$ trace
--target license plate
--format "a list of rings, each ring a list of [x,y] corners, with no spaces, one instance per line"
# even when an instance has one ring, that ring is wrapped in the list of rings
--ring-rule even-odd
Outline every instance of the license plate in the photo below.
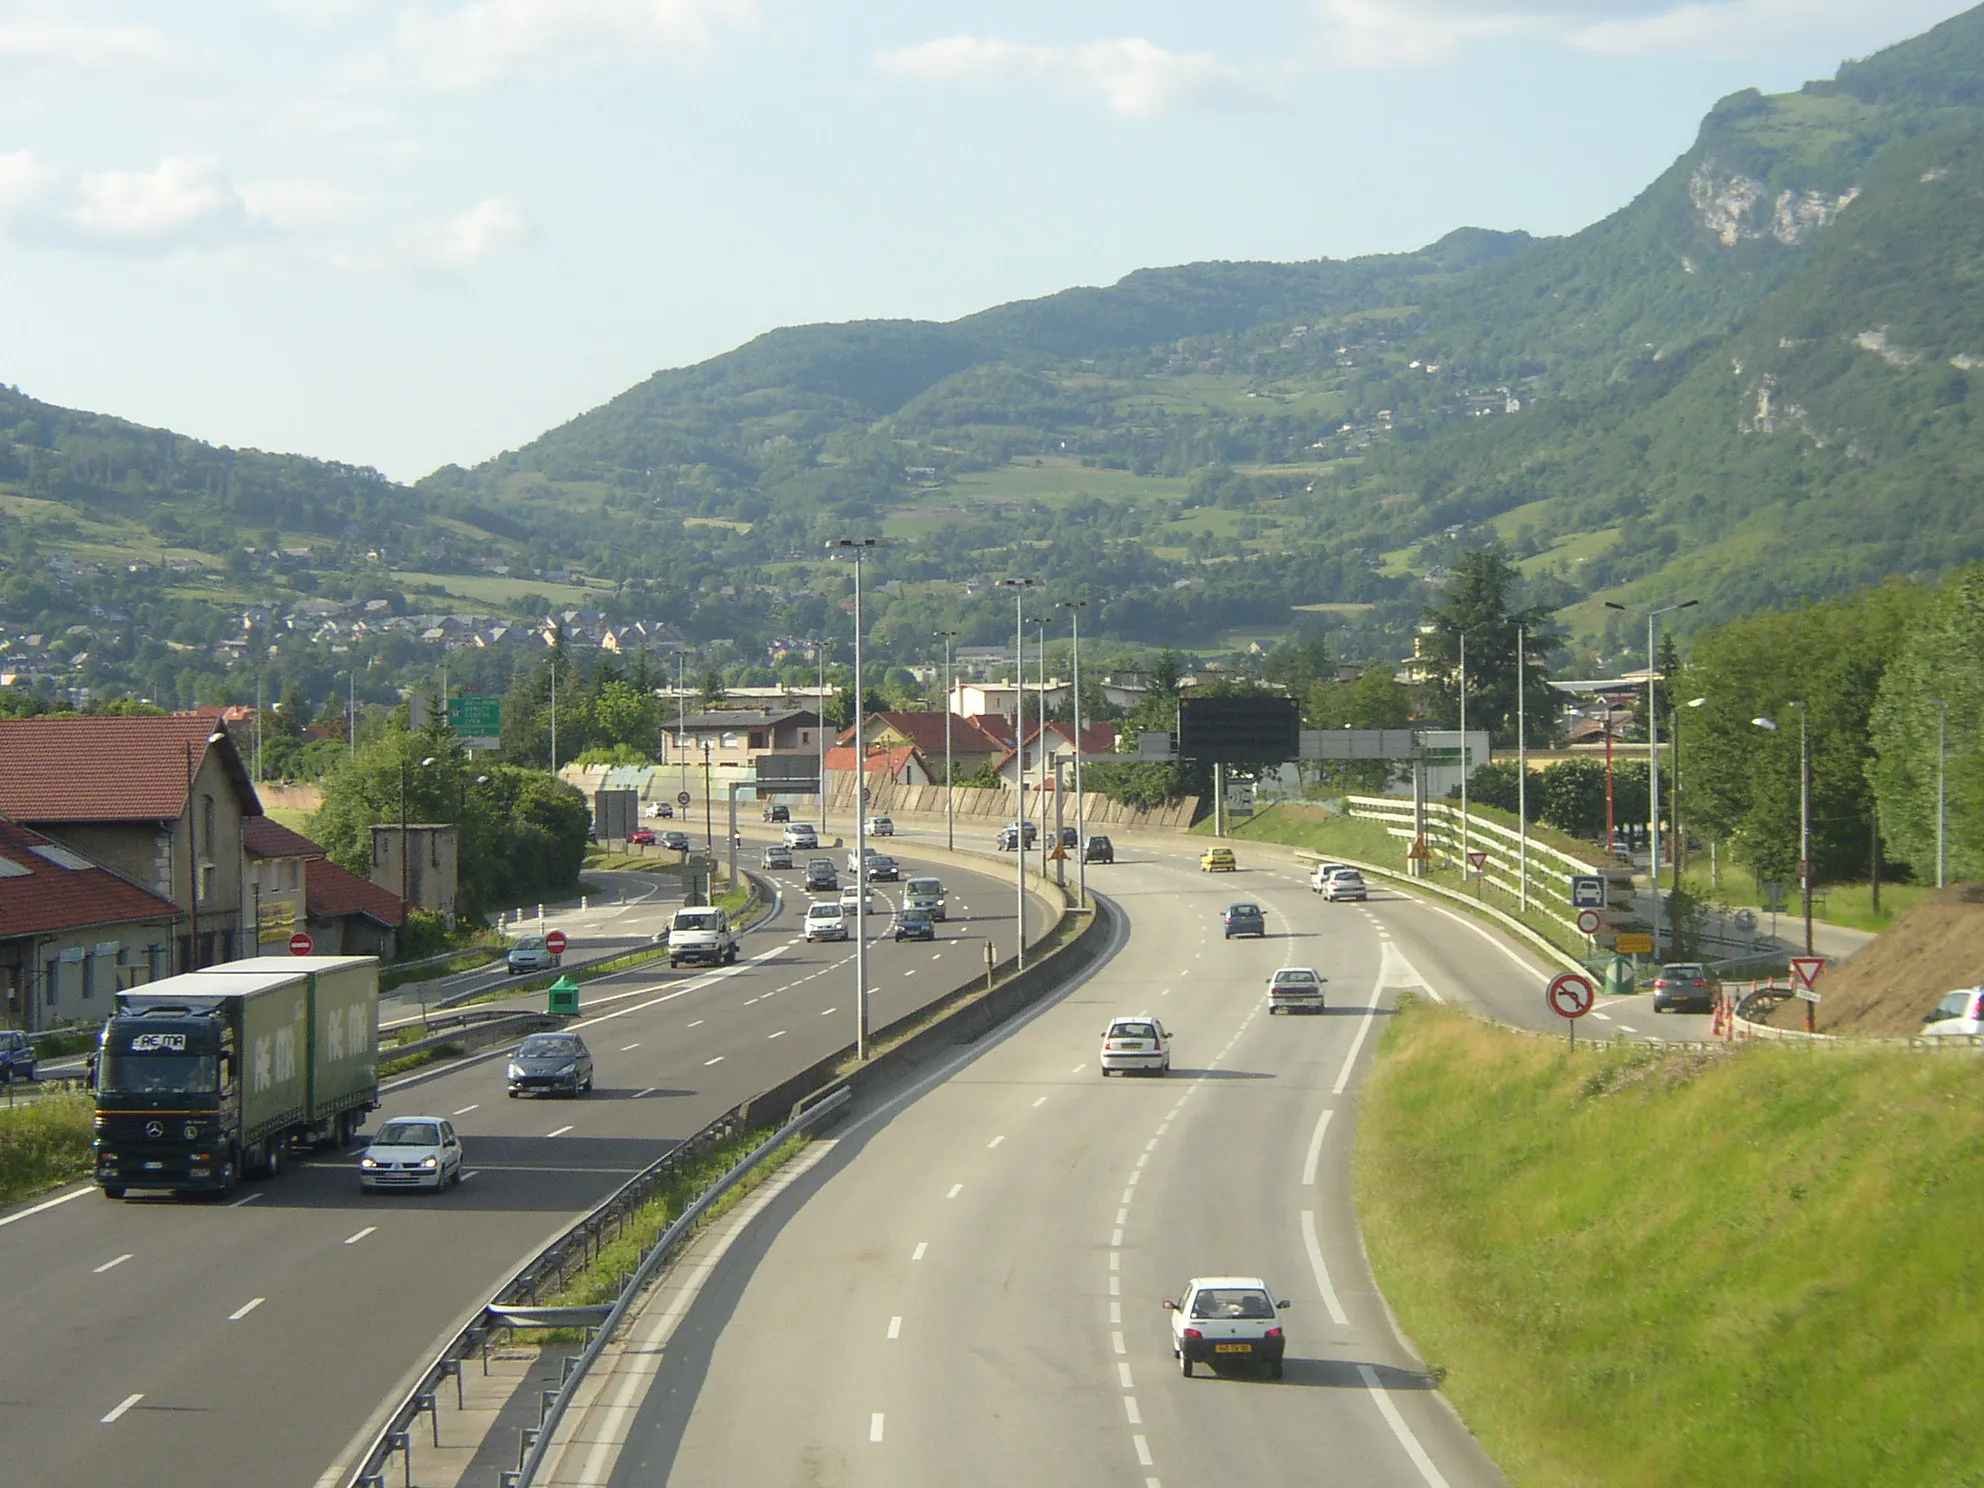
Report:
[[[1217,1343],[1215,1347],[1215,1353],[1248,1353],[1252,1351],[1253,1344],[1249,1343]]]

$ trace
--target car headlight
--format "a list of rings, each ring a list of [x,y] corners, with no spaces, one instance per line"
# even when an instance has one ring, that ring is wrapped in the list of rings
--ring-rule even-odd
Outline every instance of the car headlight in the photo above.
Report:
[[[515,1063],[510,1063],[507,1067],[506,1079],[514,1080],[524,1078],[525,1072],[521,1066]]]
[[[368,1155],[361,1157],[359,1165],[361,1169],[368,1170],[376,1169],[382,1165],[375,1159]]]
[[[569,1062],[555,1071],[560,1076],[576,1074],[576,1062]]]
[[[431,1170],[438,1167],[438,1158],[434,1156],[429,1156],[421,1162],[420,1167],[424,1170]]]

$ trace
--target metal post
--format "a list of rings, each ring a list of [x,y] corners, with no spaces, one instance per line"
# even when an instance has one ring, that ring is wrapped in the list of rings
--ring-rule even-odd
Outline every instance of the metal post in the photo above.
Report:
[[[952,690],[954,686],[953,641],[957,633],[952,631],[937,632],[945,641],[945,801],[948,850],[955,851],[955,828],[953,767]]]
[[[1426,809],[1427,799],[1426,765],[1422,741],[1416,735],[1413,766],[1414,846],[1424,843],[1427,831]],[[1411,860],[1408,866],[1411,876],[1424,877],[1430,870],[1430,858]]]
[[[821,783],[820,808],[820,837],[823,843],[828,835],[828,795],[825,776],[826,734],[827,725],[825,711],[827,698],[825,673],[828,642],[823,639],[816,646],[816,655],[819,666],[819,688],[817,740],[819,748],[819,772]]]
[[[1023,599],[1025,590],[1035,587],[1036,580],[1028,579],[1001,579],[1001,585],[1013,589],[1015,601],[1015,737],[1019,751],[1017,759],[1018,808],[1015,821],[1016,899],[1017,941],[1014,970],[1023,970],[1025,965],[1026,909],[1024,831],[1025,818],[1024,697],[1024,634]]]
[[[555,777],[557,770],[557,711],[556,688],[556,664],[558,657],[558,647],[554,642],[550,664],[550,771]]]
[[[1046,808],[1048,787],[1048,743],[1045,695],[1046,683],[1046,620],[1042,618],[1037,621],[1039,642],[1038,653],[1038,669],[1039,687],[1036,710],[1037,724],[1036,746],[1038,757],[1041,811],[1040,832],[1042,860],[1041,875],[1044,881],[1048,872],[1049,855],[1054,845],[1049,843]]]
[[[1801,865],[1805,952],[1809,957],[1813,952],[1812,876],[1813,872],[1811,834],[1812,774],[1807,705],[1800,703],[1800,746],[1801,760],[1800,815]]]
[[[1215,838],[1222,838],[1226,836],[1224,791],[1225,779],[1225,764],[1216,760],[1213,764],[1213,782],[1215,829]]]
[[[863,549],[853,548],[855,573],[853,720],[853,740],[856,769],[855,826],[856,885],[857,889],[855,971],[856,977],[857,1059],[865,1061],[869,1056],[869,1011],[866,960],[867,938],[865,924],[868,885],[865,846],[867,819],[865,746],[863,736],[863,662],[862,607]]]
[[[1518,758],[1519,904],[1521,913],[1526,915],[1528,906],[1527,886],[1528,834],[1526,802],[1527,771],[1526,764],[1526,707],[1525,698],[1527,675],[1526,652],[1526,629],[1518,626],[1517,672]]]
[[[1079,638],[1079,610],[1087,605],[1089,601],[1065,601],[1063,606],[1070,609],[1072,625],[1074,702],[1073,707],[1075,760],[1074,773],[1076,812],[1078,903],[1081,907],[1087,907],[1085,802],[1082,758],[1084,749]]]
[[[703,798],[705,803],[705,835],[706,847],[705,854],[712,877],[716,863],[713,836],[713,807],[710,796],[712,786],[711,775],[711,756],[709,743],[705,740],[702,745],[704,782]],[[713,883],[705,889],[705,904],[714,900]]]
[[[1459,755],[1461,771],[1461,848],[1460,868],[1464,875],[1468,871],[1469,831],[1469,764],[1467,720],[1466,640],[1464,630],[1459,636]]]
[[[1655,660],[1655,620],[1660,611],[1649,612],[1647,627],[1648,690],[1649,808],[1649,882],[1651,902],[1651,933],[1655,957],[1660,958],[1662,909],[1659,878],[1660,858],[1660,838],[1657,674]]]
[[[348,671],[349,688],[347,728],[348,726],[348,755],[355,755],[356,739],[356,704],[355,700],[356,680],[356,669]]]
[[[1938,710],[1938,732],[1936,810],[1936,885],[1939,890],[1947,886],[1946,828],[1946,745],[1947,701],[1933,699],[1930,705]]]

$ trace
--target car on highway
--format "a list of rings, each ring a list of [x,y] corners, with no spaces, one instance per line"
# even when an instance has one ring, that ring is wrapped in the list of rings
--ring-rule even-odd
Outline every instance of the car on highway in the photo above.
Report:
[[[760,867],[768,870],[791,870],[794,865],[792,849],[782,844],[772,844],[762,850],[760,858]]]
[[[940,922],[945,921],[947,891],[941,879],[933,876],[919,876],[910,878],[904,883],[903,910],[921,910],[930,914],[933,920]]]
[[[511,1099],[526,1093],[562,1093],[573,1096],[588,1092],[593,1088],[594,1076],[593,1058],[582,1037],[576,1033],[560,1031],[536,1034],[527,1037],[509,1059],[506,1071],[506,1090]]]
[[[1107,835],[1093,835],[1088,838],[1083,846],[1083,862],[1094,864],[1114,864],[1114,845]]]
[[[893,940],[900,942],[907,940],[934,941],[937,937],[935,921],[929,911],[918,909],[905,909],[896,917]]]
[[[1237,858],[1232,849],[1225,847],[1213,847],[1204,852],[1198,862],[1201,872],[1228,872],[1237,871]]]
[[[851,917],[855,914],[864,897],[864,887],[854,884],[848,884],[841,888],[839,894],[839,903],[844,915]],[[871,889],[865,891],[865,912],[870,916],[878,913],[877,897]]]
[[[849,848],[845,858],[845,868],[852,873],[865,862],[871,865],[881,855],[878,850],[872,847],[864,847],[859,852]]]
[[[1321,891],[1326,902],[1365,902],[1368,897],[1367,885],[1360,873],[1353,869],[1341,869],[1324,884]]]
[[[644,846],[655,845],[657,841],[657,835],[654,830],[643,827],[629,829],[625,839],[628,846]]]
[[[686,854],[691,848],[690,840],[685,832],[678,830],[666,830],[660,834],[659,841],[662,847]]]
[[[805,871],[804,888],[812,892],[833,892],[839,889],[838,872],[831,859],[817,857],[808,860]]]
[[[15,1080],[34,1081],[36,1073],[36,1055],[27,1033],[17,1030],[0,1030],[0,1084],[10,1083]]]
[[[1162,1075],[1170,1070],[1172,1035],[1157,1018],[1148,1014],[1112,1018],[1102,1037],[1099,1061],[1103,1076],[1115,1073],[1140,1072]]]
[[[1264,938],[1266,934],[1265,914],[1261,906],[1248,900],[1229,905],[1223,913],[1222,920],[1225,938],[1230,939],[1237,935],[1250,935]]]
[[[1190,1279],[1179,1298],[1166,1300],[1163,1305],[1171,1314],[1173,1351],[1183,1376],[1191,1378],[1196,1364],[1259,1363],[1271,1379],[1283,1378],[1286,1339],[1279,1315],[1290,1303],[1276,1300],[1260,1277],[1212,1276]]]
[[[878,853],[871,856],[868,863],[867,879],[877,882],[898,882],[901,878],[901,870],[898,861],[890,855]]]
[[[871,836],[886,837],[895,835],[895,828],[892,819],[885,815],[868,818],[866,825],[866,834]]]
[[[1714,973],[1703,963],[1669,963],[1661,967],[1653,982],[1653,1012],[1675,1011],[1714,1013],[1719,983]]]
[[[1974,1037],[1984,1034],[1984,985],[1947,992],[1942,996],[1933,1010],[1922,1018],[1923,1026],[1920,1036],[1932,1038],[1959,1037]]]
[[[371,1140],[358,1165],[361,1191],[369,1193],[397,1189],[424,1189],[437,1192],[460,1183],[463,1175],[463,1147],[450,1120],[432,1115],[391,1118]]]
[[[1314,892],[1323,893],[1331,879],[1337,872],[1354,871],[1347,865],[1332,861],[1322,861],[1315,865],[1309,877],[1309,884]]]
[[[806,942],[827,941],[846,941],[849,933],[845,916],[838,901],[820,900],[809,905],[804,921],[804,938]]]
[[[1307,1011],[1320,1014],[1326,1010],[1324,984],[1327,980],[1312,967],[1284,967],[1272,974],[1268,983],[1269,1013]]]
[[[770,803],[763,808],[762,819],[768,823],[787,823],[790,819],[790,811],[787,805],[779,803]]]
[[[558,962],[549,949],[544,935],[527,934],[516,938],[505,957],[506,973],[511,976],[552,969]]]
[[[666,801],[654,801],[649,804],[647,814],[653,819],[672,819],[675,813],[673,805]]]
[[[718,906],[702,905],[685,907],[676,911],[667,932],[666,943],[670,968],[678,968],[682,963],[716,966],[735,964],[742,952],[726,911]]]
[[[783,840],[785,845],[792,848],[810,850],[817,849],[819,845],[817,830],[809,823],[788,823],[783,830]]]
[[[1064,849],[1077,849],[1080,845],[1080,837],[1078,829],[1073,826],[1064,825],[1057,829],[1056,838],[1057,845]]]
[[[1031,820],[1021,822],[1010,822],[1001,828],[997,842],[998,851],[1015,851],[1022,845],[1030,849],[1037,840],[1037,826]]]

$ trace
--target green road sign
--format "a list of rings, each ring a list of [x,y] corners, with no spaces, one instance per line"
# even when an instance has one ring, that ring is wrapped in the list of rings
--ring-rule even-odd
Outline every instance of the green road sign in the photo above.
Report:
[[[493,694],[465,693],[449,698],[447,710],[449,726],[462,740],[465,746],[472,749],[494,749],[500,745],[501,713],[501,697]]]

